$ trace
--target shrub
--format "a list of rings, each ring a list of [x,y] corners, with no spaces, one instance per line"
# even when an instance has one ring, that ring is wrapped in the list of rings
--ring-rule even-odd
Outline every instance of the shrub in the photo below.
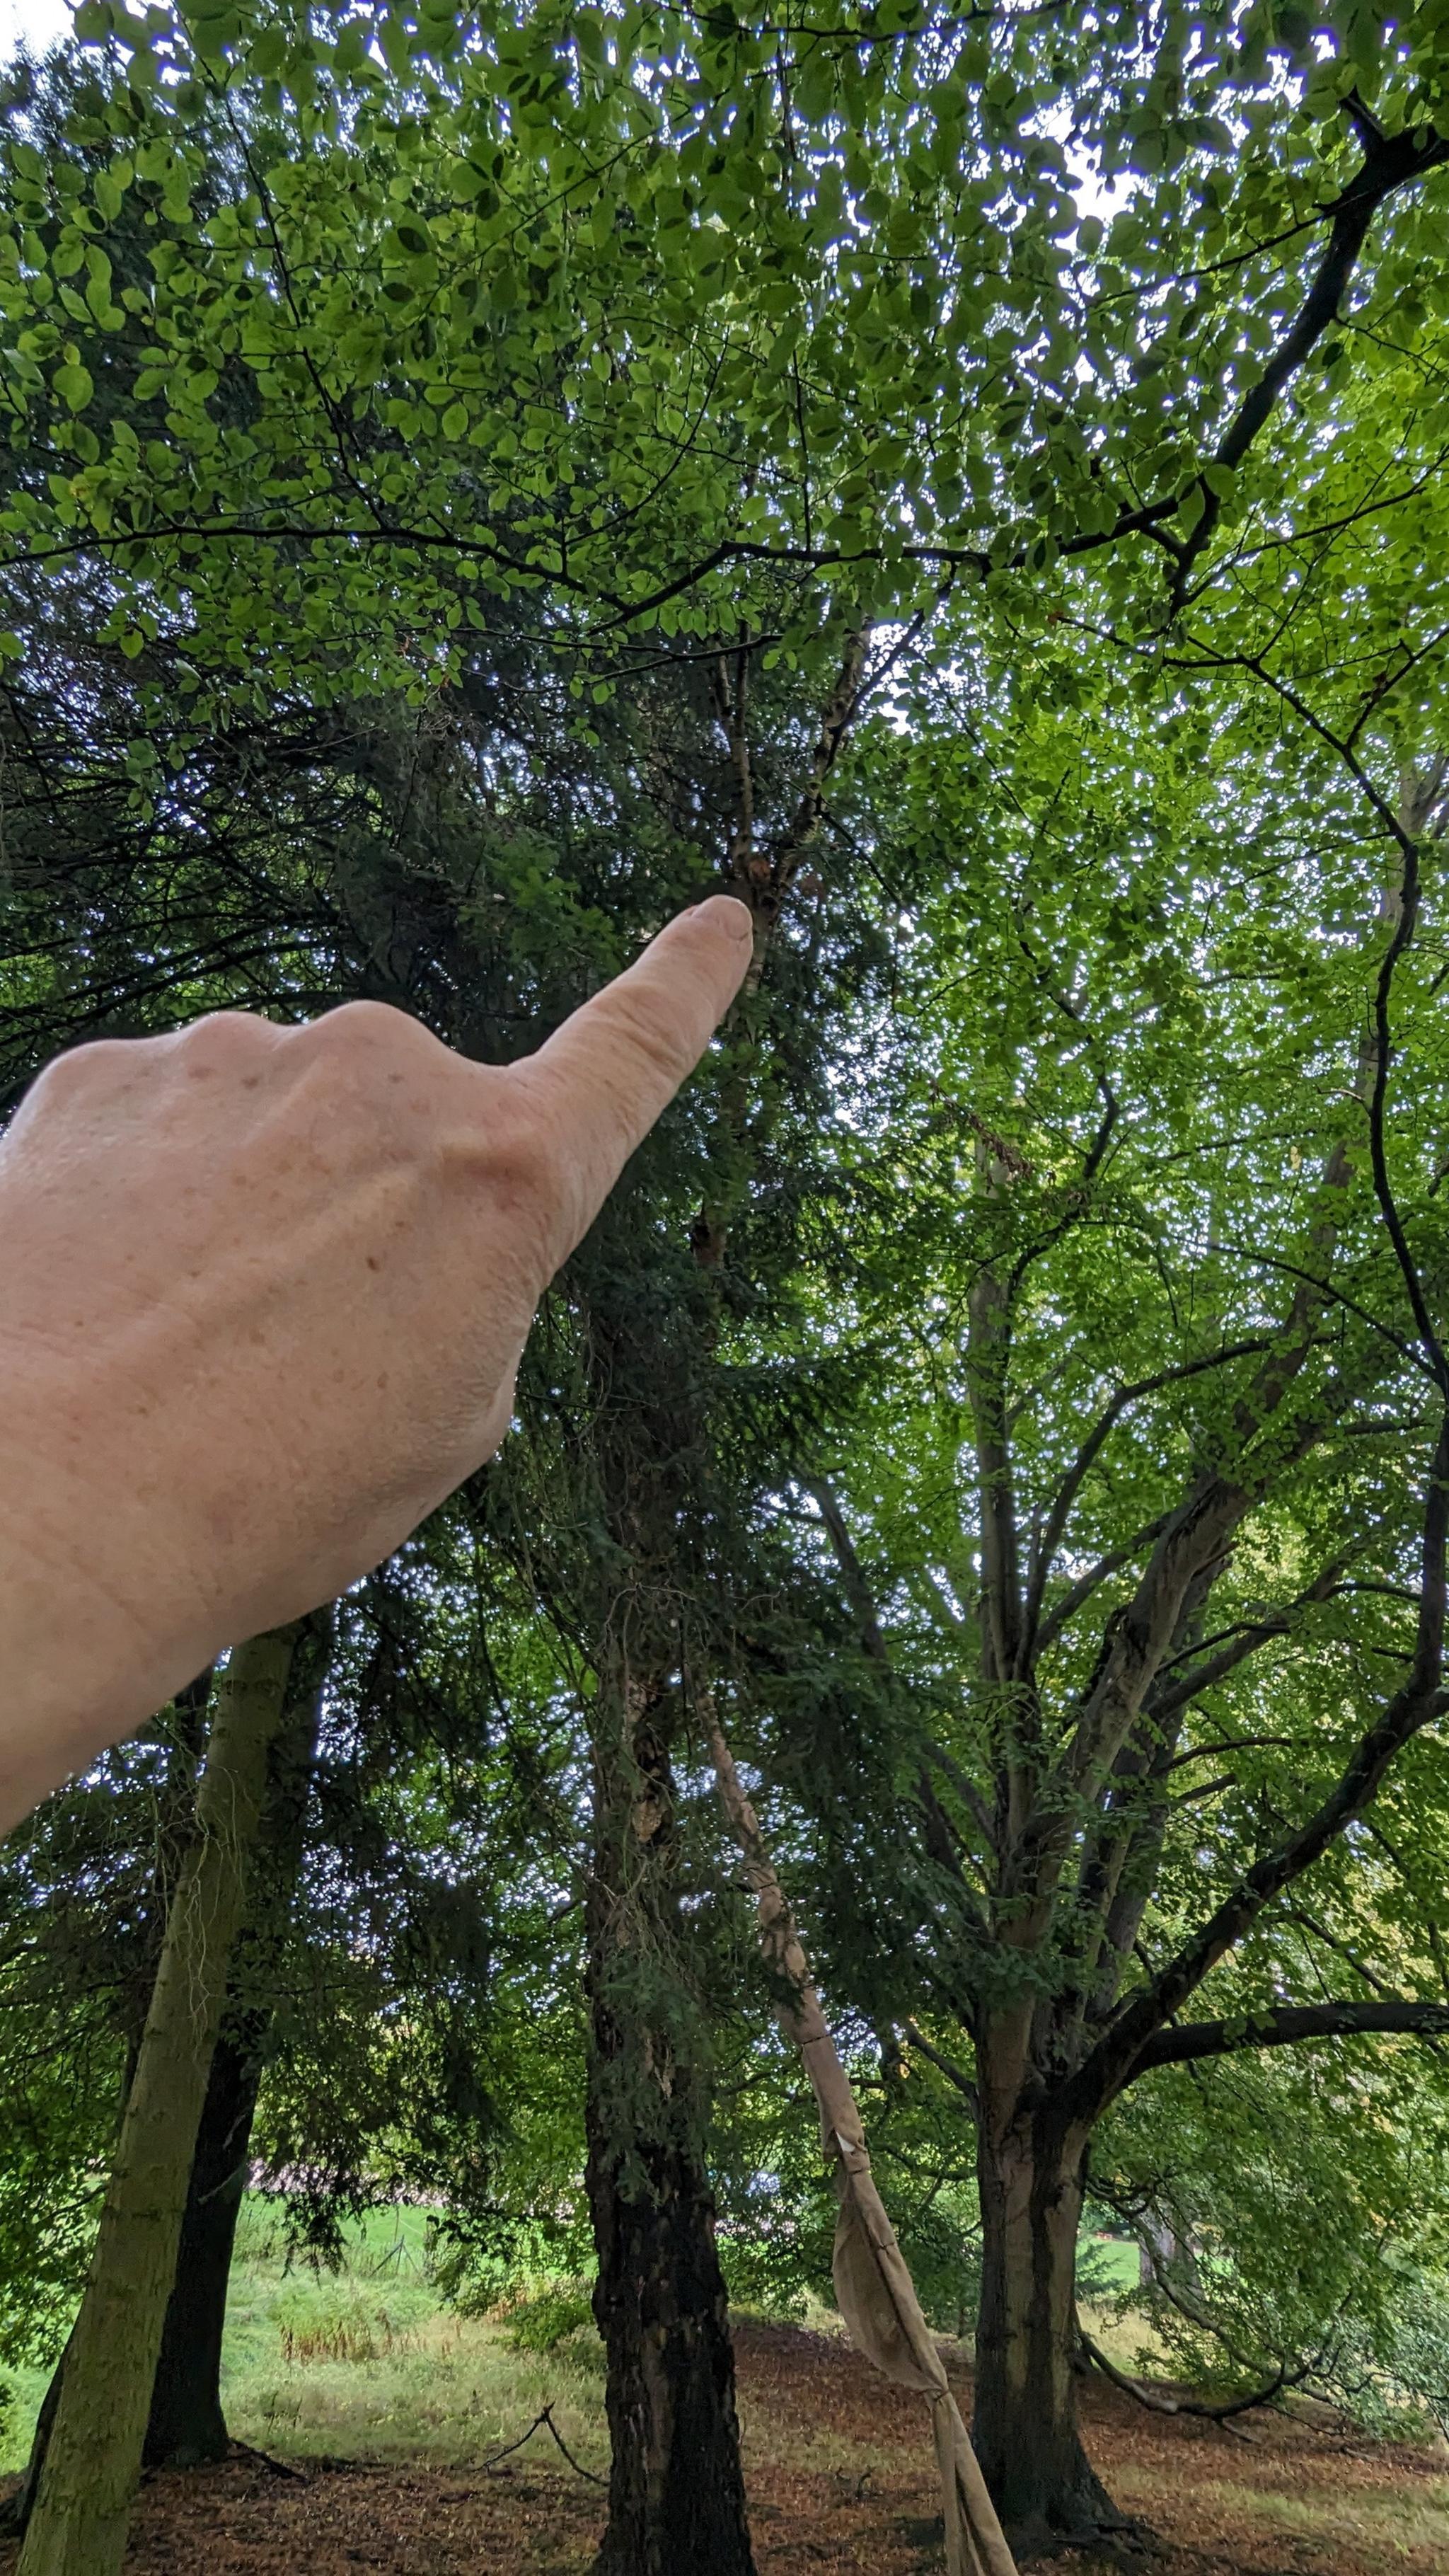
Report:
[[[551,2355],[567,2347],[570,2357],[585,2362],[600,2349],[592,2311],[592,2284],[580,2275],[522,2283],[494,2305],[491,2314],[504,2328],[509,2340],[517,2350]]]

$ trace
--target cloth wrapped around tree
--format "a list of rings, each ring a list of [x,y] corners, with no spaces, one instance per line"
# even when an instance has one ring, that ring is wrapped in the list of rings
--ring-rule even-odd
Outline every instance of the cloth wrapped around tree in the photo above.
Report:
[[[858,2105],[821,2008],[794,1922],[711,1699],[703,1705],[721,1800],[744,1859],[747,1881],[756,1897],[760,1947],[783,1987],[776,2014],[785,2036],[799,2049],[819,2107],[822,2139],[839,2207],[831,2264],[837,2301],[855,2346],[895,2385],[919,2391],[929,2402],[942,2499],[947,2576],[1017,2576],[1017,2571],[909,2271],[875,2182]]]

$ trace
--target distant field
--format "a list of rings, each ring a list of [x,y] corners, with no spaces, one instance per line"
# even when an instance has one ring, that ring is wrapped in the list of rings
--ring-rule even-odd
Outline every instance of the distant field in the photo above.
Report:
[[[288,2264],[281,2228],[264,2200],[245,2209],[232,2276],[223,2359],[223,2385],[228,2424],[238,2438],[263,2450],[351,2457],[477,2459],[515,2436],[550,2398],[561,2432],[589,2465],[599,2466],[604,2452],[601,2357],[596,2341],[546,2356],[516,2351],[498,2327],[458,2316],[441,2301],[426,2268],[427,2212],[407,2206],[375,2212],[347,2229],[347,2257],[339,2272],[317,2271],[303,2257]],[[47,2373],[29,2369],[8,2374],[14,2402],[0,2433],[0,2473],[22,2469]]]

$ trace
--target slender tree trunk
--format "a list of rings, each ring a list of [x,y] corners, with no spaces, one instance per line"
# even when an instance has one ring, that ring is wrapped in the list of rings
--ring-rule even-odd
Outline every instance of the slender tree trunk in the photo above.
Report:
[[[1077,2421],[1075,2259],[1083,2196],[1084,2139],[1062,2133],[1049,2116],[1016,2120],[1004,2134],[983,2119],[977,2146],[983,2240],[983,2275],[976,2344],[974,2444],[1003,2524],[1017,2548],[1127,2527],[1086,2458]]]
[[[288,1678],[286,1722],[269,1750],[267,1796],[251,1870],[245,1925],[234,1946],[229,1997],[213,2056],[191,2169],[174,2279],[165,2322],[143,2455],[145,2466],[191,2466],[225,2457],[229,2441],[220,2396],[221,2353],[233,2246],[247,2179],[250,2135],[265,2062],[277,1982],[276,1951],[291,1917],[305,1844],[305,1822],[333,1636],[331,1609],[306,1620]]]
[[[588,2189],[598,2257],[595,2311],[607,2356],[607,2409],[612,2442],[609,2521],[596,2576],[754,2576],[745,2507],[726,2295],[716,2247],[714,2208],[702,2154],[704,2091],[682,2042],[681,1994],[671,1994],[673,1788],[666,1755],[639,1689],[627,1681],[600,1690],[596,1711],[595,1860],[588,1909],[591,2057],[588,2102]]]
[[[197,2135],[264,1793],[268,1750],[284,1719],[288,1680],[301,1622],[235,1649],[222,1682],[197,1799],[197,1835],[174,1899],[86,2288],[68,2351],[58,2404],[17,2576],[119,2576],[141,2460]]]
[[[175,2277],[167,2307],[143,2451],[143,2465],[193,2467],[224,2458],[230,2443],[220,2397],[221,2351],[234,2238],[246,2182],[248,2143],[263,2067],[269,2012],[237,2015],[217,2039],[196,2143],[178,2247]]]

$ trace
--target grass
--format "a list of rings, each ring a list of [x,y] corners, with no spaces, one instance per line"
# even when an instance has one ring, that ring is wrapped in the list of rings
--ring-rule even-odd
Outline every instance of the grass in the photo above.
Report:
[[[1359,2551],[1367,2561],[1386,2570],[1415,2555],[1449,2567],[1449,2483],[1437,2480],[1418,2486],[1396,2481],[1377,2494],[1338,2487],[1273,2486],[1203,2473],[1194,2467],[1191,2486],[1192,2507],[1205,2524],[1250,2533],[1261,2548],[1296,2543]],[[1182,2503],[1181,2479],[1169,2481],[1160,2470],[1128,2460],[1116,2465],[1111,2481],[1116,2500],[1155,2521],[1167,2505]]]
[[[223,2354],[223,2398],[230,2430],[253,2447],[296,2454],[475,2463],[516,2438],[547,2403],[568,2445],[588,2468],[607,2467],[601,2358],[595,2337],[572,2335],[551,2352],[519,2351],[498,2324],[462,2317],[439,2298],[426,2259],[427,2213],[404,2207],[371,2213],[348,2230],[345,2263],[335,2275],[287,2258],[281,2230],[264,2201],[245,2208],[233,2267]],[[22,2469],[48,2373],[28,2369],[8,2375],[13,2403],[0,2430],[0,2472]]]
[[[427,2213],[406,2207],[372,2213],[349,2231],[345,2265],[336,2275],[286,2263],[279,2229],[253,2204],[234,2268],[223,2360],[223,2398],[231,2430],[245,2442],[290,2453],[474,2463],[511,2441],[549,2403],[565,2440],[587,2467],[606,2467],[606,2437],[596,2339],[572,2335],[550,2352],[520,2351],[498,2324],[461,2316],[438,2297],[426,2259]]]
[[[427,2213],[408,2207],[374,2213],[348,2230],[344,2263],[334,2274],[288,2258],[278,2218],[264,2201],[246,2206],[232,2278],[224,2357],[224,2396],[230,2428],[244,2443],[282,2455],[471,2467],[516,2441],[547,2404],[574,2457],[597,2474],[608,2467],[601,2351],[568,2284],[511,2318],[466,2318],[441,2300],[427,2257]],[[1122,2503],[1172,2532],[1190,2495],[1187,2538],[1274,2562],[1312,2552],[1312,2564],[1391,2570],[1404,2563],[1449,2567],[1449,2478],[1385,2473],[1367,2485],[1305,2455],[1218,2467],[1197,2451],[1169,2470],[1154,2435],[1145,2449],[1113,2438],[1107,2480]],[[831,2472],[853,2486],[874,2475],[888,2488],[903,2465],[898,2442],[830,2423],[808,2401],[799,2409],[757,2399],[746,2386],[742,2405],[753,2474]],[[0,2470],[22,2467],[46,2373],[12,2372],[13,2411],[0,2437]],[[1090,2310],[1092,2330],[1128,2368],[1143,2348],[1143,2324]],[[1133,2250],[1099,2239],[1094,2279],[1107,2297],[1135,2280]],[[561,2466],[546,2433],[534,2433],[523,2458],[539,2468]],[[807,2324],[839,2334],[839,2319],[811,2301]],[[528,2348],[560,2326],[563,2335],[547,2349]]]
[[[229,2425],[238,2438],[260,2449],[336,2457],[429,2458],[445,2463],[473,2464],[513,2439],[549,2403],[564,2439],[588,2468],[607,2467],[600,2347],[587,2326],[546,2351],[521,2349],[501,2324],[462,2317],[439,2298],[427,2258],[428,2212],[407,2205],[371,2212],[347,2229],[345,2262],[335,2275],[287,2256],[280,2221],[265,2199],[251,2197],[243,2207],[233,2266],[223,2356],[223,2396]],[[0,2422],[0,2474],[23,2468],[48,2373],[27,2369],[10,2373],[11,2408]],[[1142,2331],[1097,2314],[1091,2328],[1125,2368],[1137,2360]],[[1101,2278],[1115,2288],[1135,2280],[1136,2250],[1104,2238],[1096,2243]],[[807,2323],[838,2331],[839,2321],[812,2300]]]

